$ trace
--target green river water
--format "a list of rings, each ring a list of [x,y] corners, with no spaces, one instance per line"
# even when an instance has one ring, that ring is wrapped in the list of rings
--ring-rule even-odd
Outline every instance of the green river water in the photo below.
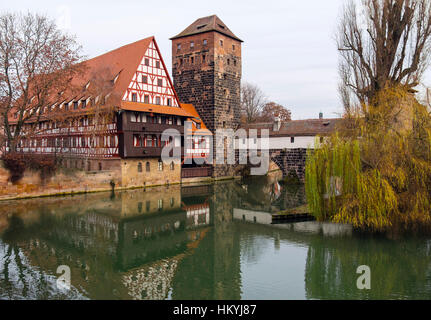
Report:
[[[306,204],[304,187],[281,187],[273,176],[247,180],[196,186],[175,186],[110,193],[103,193],[2,202],[0,213],[0,299],[431,299],[431,237],[422,235],[390,238],[357,233],[350,226],[327,223],[305,222],[272,225],[270,213]],[[359,290],[356,284],[358,277],[357,268],[362,265],[369,266],[371,273],[371,290]],[[58,266],[67,266],[70,270],[71,289],[57,286]]]

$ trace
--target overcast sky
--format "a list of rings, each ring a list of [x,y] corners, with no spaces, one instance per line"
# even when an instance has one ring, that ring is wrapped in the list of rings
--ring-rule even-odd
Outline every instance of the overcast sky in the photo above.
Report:
[[[347,0],[258,0],[219,0],[215,1],[193,0],[181,1],[149,0],[73,0],[17,0],[0,2],[0,11],[24,12],[28,11],[42,13],[56,19],[60,25],[70,33],[76,35],[78,41],[83,47],[83,53],[90,58],[114,49],[120,46],[154,35],[157,41],[166,64],[171,74],[171,42],[169,38],[179,33],[198,18],[215,14],[240,38],[244,41],[242,50],[243,60],[243,80],[258,85],[270,100],[277,102],[289,108],[292,112],[293,119],[317,118],[319,112],[323,112],[325,117],[336,117],[342,110],[337,91],[338,76],[337,71],[338,57],[334,37],[337,21],[342,5]]]

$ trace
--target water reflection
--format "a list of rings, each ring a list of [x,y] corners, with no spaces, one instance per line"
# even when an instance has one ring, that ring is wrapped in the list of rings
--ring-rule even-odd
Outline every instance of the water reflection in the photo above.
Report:
[[[396,241],[383,238],[358,235],[348,226],[311,222],[272,226],[270,218],[273,212],[302,205],[306,202],[304,189],[300,187],[281,187],[275,176],[256,179],[209,185],[180,187],[174,186],[117,193],[113,196],[109,193],[56,198],[32,199],[2,204],[0,211],[0,298],[5,299],[231,299],[282,299],[431,298],[431,240],[422,238],[408,238]],[[362,264],[370,265],[372,273],[372,290],[365,292],[356,289],[356,267]],[[71,269],[72,291],[59,290],[56,286],[56,270],[59,265],[68,265]]]

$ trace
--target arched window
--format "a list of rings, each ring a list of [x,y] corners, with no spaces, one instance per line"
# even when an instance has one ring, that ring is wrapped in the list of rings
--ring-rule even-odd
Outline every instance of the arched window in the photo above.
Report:
[[[137,169],[138,167],[138,172],[142,172],[142,163],[140,162],[139,161],[138,165]]]
[[[148,161],[146,164],[146,171],[149,172],[150,172],[150,164]]]
[[[158,169],[159,171],[163,171],[163,163],[160,159],[158,162]]]

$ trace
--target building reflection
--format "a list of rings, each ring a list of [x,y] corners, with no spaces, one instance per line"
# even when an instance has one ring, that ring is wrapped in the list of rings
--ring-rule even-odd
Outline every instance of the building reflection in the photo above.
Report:
[[[1,217],[8,217],[7,222],[1,221],[4,228],[3,240],[6,246],[19,250],[31,266],[37,266],[50,275],[56,275],[56,270],[59,265],[68,265],[71,269],[72,285],[86,293],[88,297],[101,299],[117,298],[166,299],[179,261],[198,247],[211,225],[209,195],[202,194],[202,187],[197,191],[201,197],[193,197],[193,188],[183,188],[184,197],[180,186],[170,186],[156,189],[131,191],[120,193],[113,197],[103,194],[86,195],[71,197],[27,200],[19,202],[12,202],[3,207],[4,212],[0,213]],[[20,258],[20,253],[15,256]]]

